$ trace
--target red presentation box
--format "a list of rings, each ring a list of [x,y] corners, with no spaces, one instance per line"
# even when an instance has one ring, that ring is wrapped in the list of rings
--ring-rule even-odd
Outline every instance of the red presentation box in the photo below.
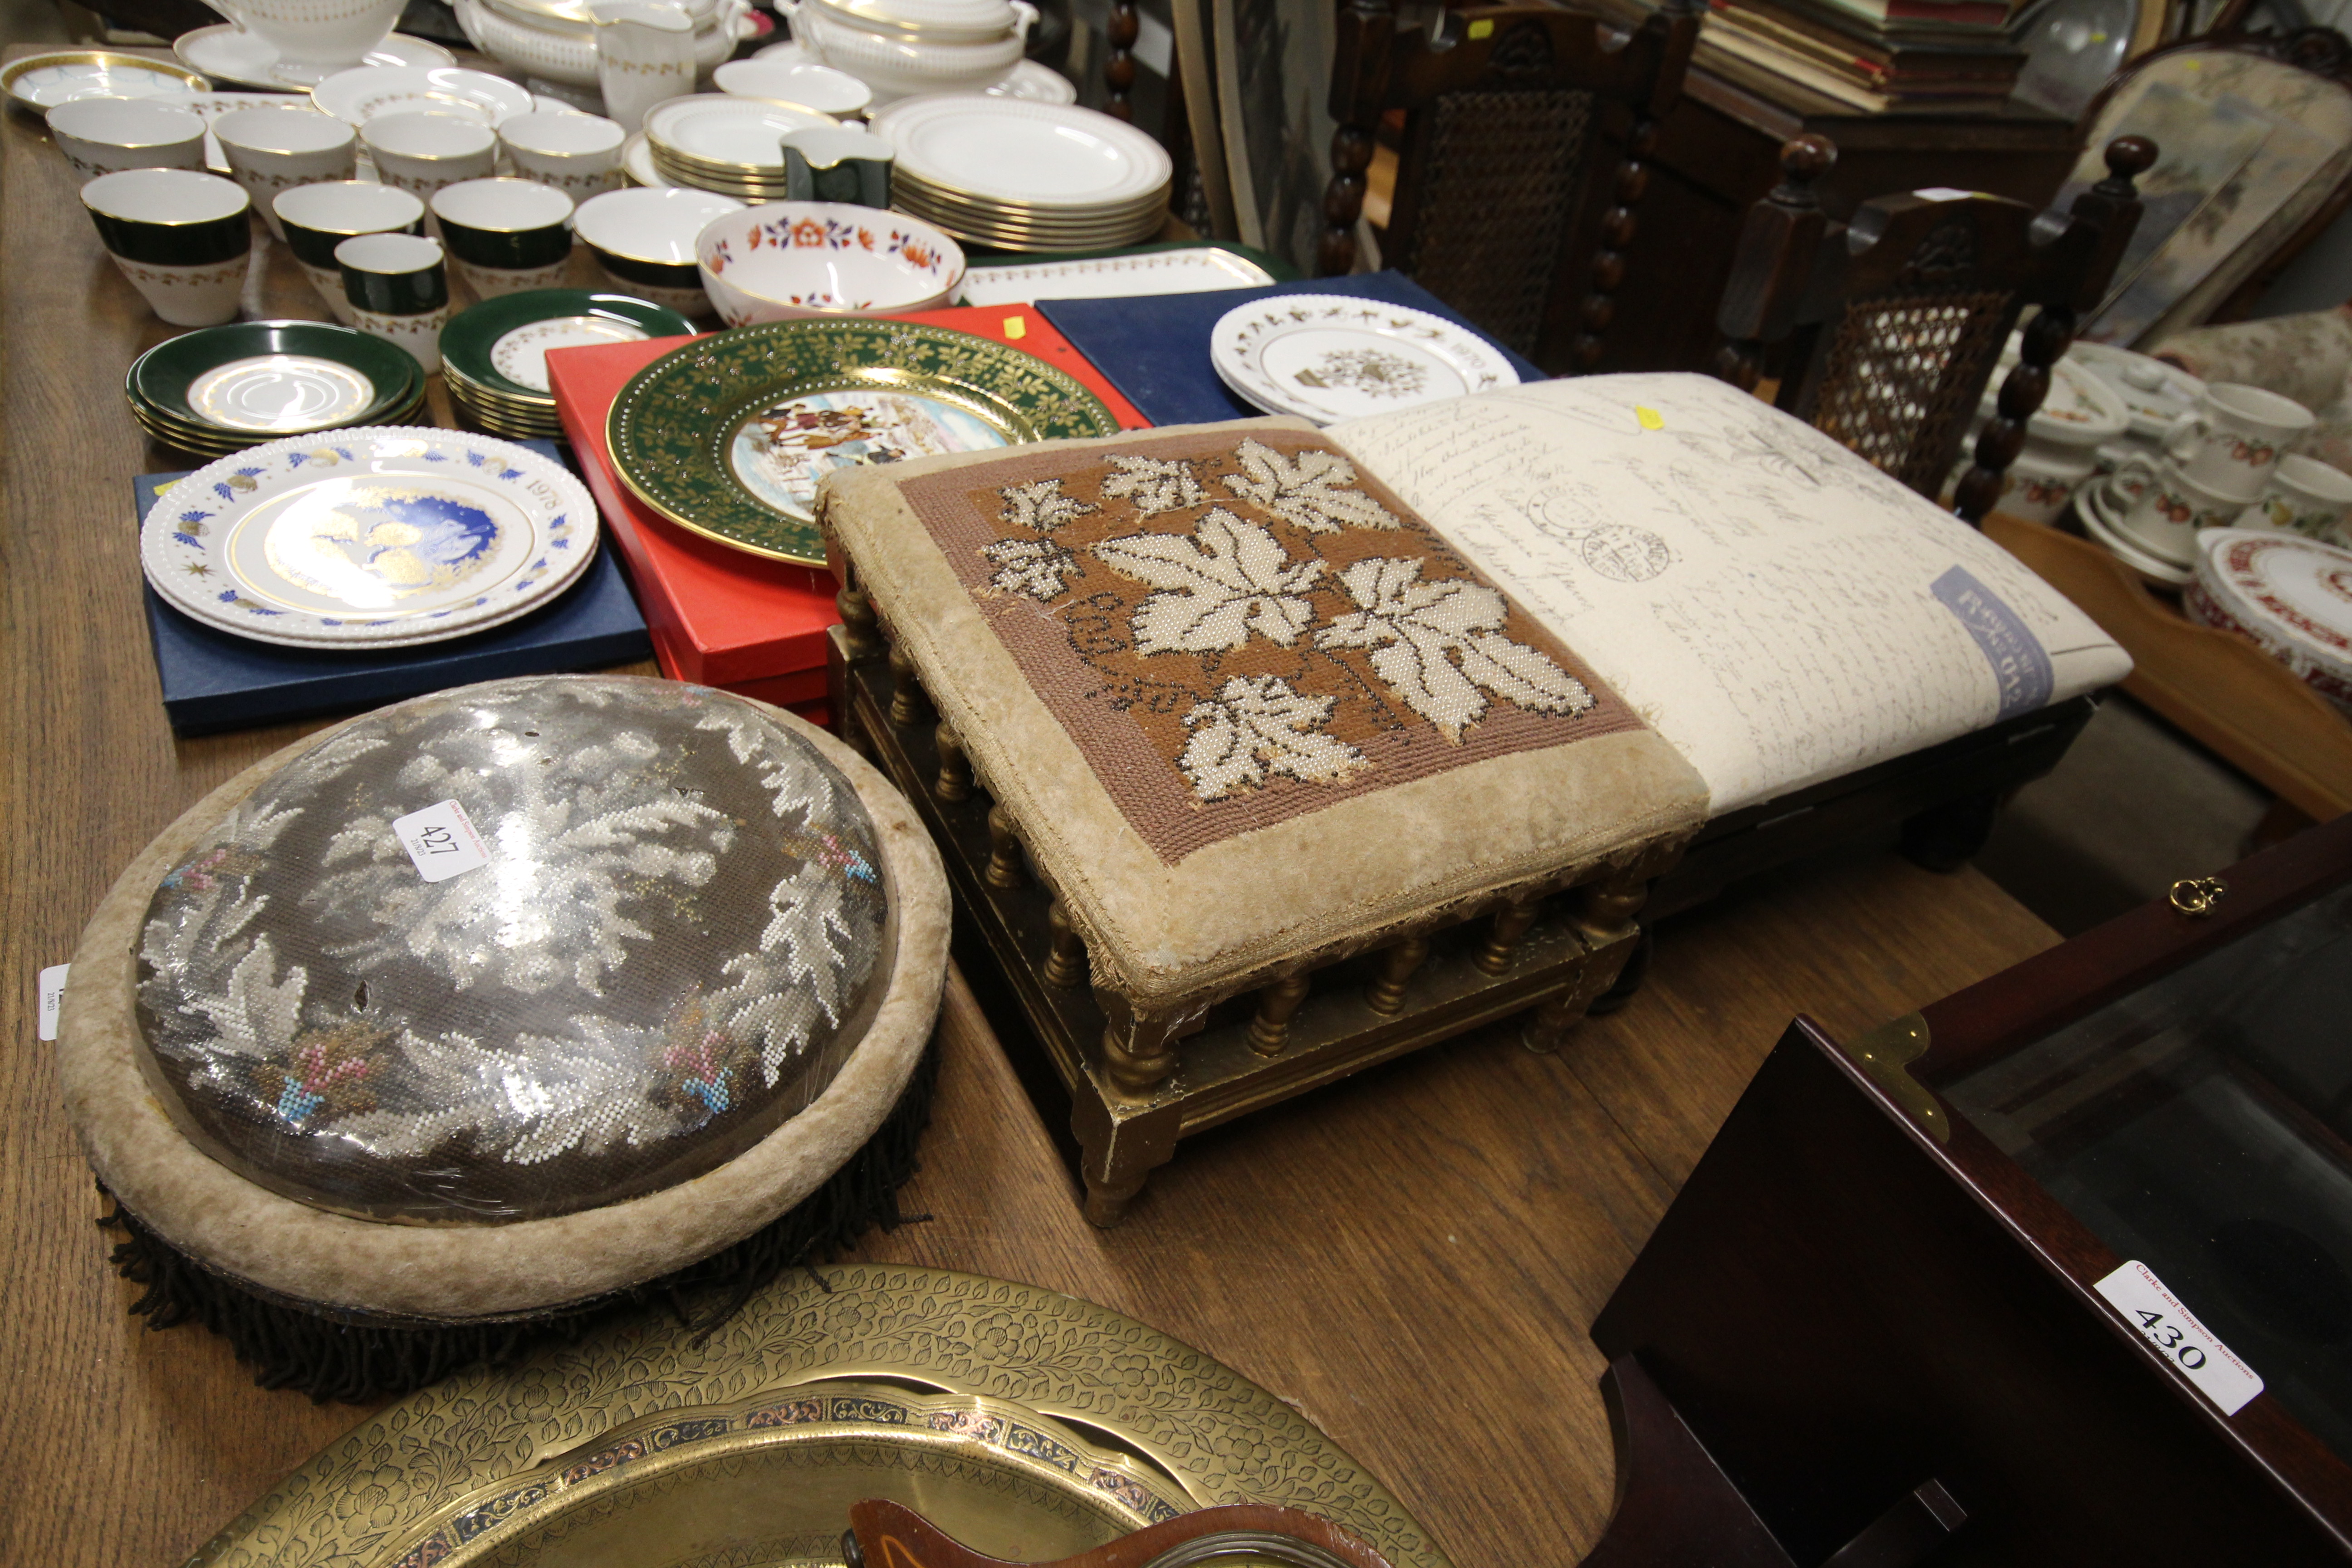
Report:
[[[672,678],[717,687],[803,710],[824,699],[825,632],[838,618],[831,574],[754,555],[690,532],[661,518],[627,489],[614,472],[604,437],[608,409],[631,375],[688,340],[667,339],[553,351],[547,356],[551,385],[579,466],[625,561],[662,669]],[[1068,372],[1099,395],[1125,428],[1144,428],[1148,422],[1044,317],[1025,304],[945,309],[904,319],[962,330],[1020,348]]]

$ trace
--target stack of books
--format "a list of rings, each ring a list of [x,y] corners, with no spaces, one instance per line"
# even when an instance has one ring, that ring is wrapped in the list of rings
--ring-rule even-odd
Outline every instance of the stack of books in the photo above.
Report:
[[[1829,100],[1845,111],[1969,113],[1996,111],[2010,97],[2026,57],[2012,44],[2011,25],[2021,6],[2006,0],[1712,0],[1695,63],[1715,74],[1780,99],[1790,83]]]

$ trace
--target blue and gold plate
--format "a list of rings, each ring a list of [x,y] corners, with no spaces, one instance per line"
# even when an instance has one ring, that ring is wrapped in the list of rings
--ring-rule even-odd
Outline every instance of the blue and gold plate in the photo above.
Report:
[[[142,524],[142,567],[164,600],[207,625],[255,640],[293,647],[382,648],[436,642],[502,624],[547,603],[580,576],[597,548],[597,514],[588,492],[561,465],[509,443],[477,435],[425,427],[374,427],[293,437],[240,451],[197,471],[160,497]]]

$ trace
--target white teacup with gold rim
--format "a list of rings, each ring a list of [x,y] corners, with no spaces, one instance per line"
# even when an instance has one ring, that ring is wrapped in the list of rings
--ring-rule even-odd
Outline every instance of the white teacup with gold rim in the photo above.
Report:
[[[277,195],[296,186],[352,179],[356,164],[356,133],[338,119],[306,108],[263,107],[236,110],[222,116],[212,128],[235,178],[261,211],[274,237],[283,240],[286,235],[273,205]]]
[[[378,182],[341,181],[305,185],[278,194],[272,205],[290,251],[339,321],[350,326],[355,323],[335,252],[343,240],[361,235],[393,232],[421,234],[426,214],[424,201],[413,194]]]
[[[360,132],[382,182],[427,200],[446,184],[491,176],[495,171],[497,135],[488,124],[464,115],[426,111],[399,111],[370,119]]]
[[[334,72],[361,65],[368,52],[388,36],[404,6],[404,0],[209,0],[215,9],[271,47],[278,56],[270,74],[292,85],[314,85]]]
[[[536,111],[509,118],[498,127],[498,137],[517,174],[563,191],[576,202],[617,187],[622,176],[620,159],[626,134],[618,123],[607,118],[578,112]]]
[[[2164,448],[2187,479],[2209,491],[2244,505],[2258,499],[2277,458],[2310,428],[2315,416],[2299,402],[2245,384],[2209,383],[2197,409],[2180,418],[2165,436]]]
[[[103,175],[83,185],[80,195],[104,245],[121,270],[162,320],[176,326],[219,325],[236,318],[252,243],[248,196],[235,182],[203,172],[179,169],[133,169]]]
[[[47,119],[53,141],[70,166],[86,180],[126,169],[152,168],[204,169],[205,121],[188,108],[153,99],[92,97],[62,103],[47,112]]]

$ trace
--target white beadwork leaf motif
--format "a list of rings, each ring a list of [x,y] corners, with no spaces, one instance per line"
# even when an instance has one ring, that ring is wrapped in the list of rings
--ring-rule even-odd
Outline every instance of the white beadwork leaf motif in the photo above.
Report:
[[[1370,496],[1351,487],[1357,479],[1353,466],[1332,451],[1305,450],[1293,458],[1255,439],[1244,439],[1234,452],[1244,471],[1221,477],[1227,490],[1307,531],[1328,532],[1346,527],[1393,530],[1401,526],[1400,520]]]
[[[1192,535],[1143,534],[1098,542],[1091,548],[1112,570],[1160,590],[1142,600],[1131,620],[1137,653],[1227,651],[1243,647],[1254,632],[1285,647],[1293,644],[1314,619],[1313,607],[1302,595],[1311,587],[1325,566],[1319,560],[1295,563],[1269,531],[1219,508],[1206,514]]]
[[[1178,459],[1160,459],[1138,456],[1115,456],[1109,460],[1118,471],[1103,479],[1099,489],[1104,497],[1128,500],[1142,517],[1204,504],[1209,500],[1194,475],[1192,462]]]
[[[1000,519],[1006,526],[1049,532],[1100,508],[1062,493],[1063,479],[1055,478],[1001,488],[998,493],[1004,504]]]
[[[1500,634],[1508,607],[1494,588],[1464,580],[1422,582],[1420,560],[1369,558],[1349,566],[1339,578],[1360,609],[1335,620],[1317,636],[1320,647],[1369,647],[1373,669],[1406,704],[1458,742],[1462,730],[1484,716],[1489,692],[1526,708],[1562,714],[1581,713],[1596,705],[1591,690],[1540,653]]]
[[[1227,679],[1214,700],[1200,703],[1186,714],[1184,723],[1192,731],[1178,763],[1202,801],[1218,800],[1244,786],[1262,785],[1270,774],[1279,773],[1308,782],[1329,783],[1367,764],[1357,748],[1321,731],[1336,699],[1301,695],[1277,676]]]
[[[1003,592],[1025,594],[1042,603],[1050,603],[1066,592],[1066,579],[1083,574],[1083,566],[1069,549],[1047,540],[1007,538],[992,542],[981,547],[982,555],[999,569],[991,579],[993,585]]]

